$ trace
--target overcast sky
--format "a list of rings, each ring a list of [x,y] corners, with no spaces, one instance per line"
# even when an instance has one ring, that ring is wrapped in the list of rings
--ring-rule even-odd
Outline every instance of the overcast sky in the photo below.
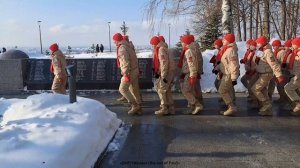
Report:
[[[147,0],[0,0],[0,47],[9,47],[13,46],[26,47],[39,47],[38,19],[42,21],[41,25],[42,31],[43,46],[48,47],[51,43],[56,42],[63,46],[91,46],[92,43],[102,43],[108,47],[108,22],[111,21],[111,35],[120,31],[120,26],[124,20],[129,28],[128,34],[133,42],[137,45],[148,45],[150,36],[152,35],[146,20],[142,18]],[[171,44],[175,44],[179,40],[179,36],[185,32],[186,28],[189,28],[189,21],[184,17],[180,19],[169,19],[160,25],[160,29],[156,28],[155,33],[159,32],[165,36],[168,41],[168,23],[171,23]],[[159,20],[161,18],[155,18]]]

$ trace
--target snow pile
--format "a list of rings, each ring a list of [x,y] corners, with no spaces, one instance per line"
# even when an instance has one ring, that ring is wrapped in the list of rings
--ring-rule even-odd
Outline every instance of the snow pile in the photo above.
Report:
[[[49,94],[48,93],[30,96],[26,99],[0,99],[0,115],[4,115],[0,124],[0,167],[11,168],[57,168],[66,167],[79,168],[92,167],[98,157],[103,151],[119,127],[122,122],[116,116],[116,114],[111,112],[102,104],[94,100],[78,97],[78,102],[70,104],[67,95]]]

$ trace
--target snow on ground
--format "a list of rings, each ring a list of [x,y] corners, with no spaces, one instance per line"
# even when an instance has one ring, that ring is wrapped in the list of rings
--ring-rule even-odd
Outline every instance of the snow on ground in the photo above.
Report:
[[[116,114],[111,112],[102,104],[97,101],[85,98],[78,97],[78,102],[70,104],[68,96],[55,94],[44,93],[30,96],[26,99],[0,99],[0,115],[3,115],[2,122],[0,116],[0,167],[7,168],[58,168],[62,167],[83,168],[91,167],[106,147],[122,122],[117,118]]]
[[[95,54],[97,53],[84,53],[86,52],[78,53],[74,53],[68,54],[70,53],[65,53],[65,54],[68,58],[83,59],[91,59],[100,58],[98,59],[105,58],[116,58],[116,53],[115,51],[111,52],[107,51],[106,52]],[[137,52],[138,59],[139,58],[152,58],[152,51],[150,50],[141,50]],[[41,53],[33,52],[28,53],[28,54],[30,58],[43,59],[50,59],[50,56],[39,54]]]

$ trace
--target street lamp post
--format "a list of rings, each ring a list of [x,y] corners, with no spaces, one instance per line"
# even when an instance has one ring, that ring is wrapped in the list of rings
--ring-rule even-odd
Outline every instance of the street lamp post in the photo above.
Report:
[[[42,47],[42,43],[41,30],[41,22],[43,21],[36,21],[38,22],[39,30],[40,44],[41,54],[43,54]]]
[[[109,34],[109,41],[110,53],[111,51],[111,41],[110,28],[110,23],[112,22],[108,22]]]
[[[169,22],[168,26],[169,30],[169,48],[171,48],[170,43],[170,35],[171,37],[170,32],[170,28],[171,24]]]

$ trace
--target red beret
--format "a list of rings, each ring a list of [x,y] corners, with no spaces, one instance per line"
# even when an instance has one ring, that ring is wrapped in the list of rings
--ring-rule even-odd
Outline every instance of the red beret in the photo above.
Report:
[[[249,44],[249,45],[254,46],[255,46],[256,48],[257,44],[253,39]]]
[[[295,45],[300,46],[300,37],[296,37],[296,38],[292,40],[292,44]]]
[[[223,43],[221,39],[218,39],[214,41],[214,45],[216,45],[220,47],[224,46],[223,45]]]
[[[232,34],[226,34],[224,37],[224,39],[230,43],[236,42],[235,41],[235,36]]]
[[[159,40],[165,42],[165,40],[164,36],[158,36]]]
[[[256,39],[256,43],[259,43],[263,45],[263,46],[268,44],[268,39],[264,36],[260,36],[260,37]]]
[[[193,36],[189,35],[185,35],[181,38],[181,42],[187,44],[188,45],[192,43],[193,41],[194,43],[194,39]]]
[[[158,45],[158,44],[160,41],[159,37],[155,36],[153,36],[150,41],[150,44],[153,45]]]
[[[252,39],[250,39],[245,43],[250,45],[251,42],[255,40]]]
[[[126,34],[124,37],[123,35],[123,40],[127,40],[125,41],[129,42],[129,38]]]
[[[284,43],[284,47],[292,47],[292,40],[288,40]]]
[[[194,35],[190,35],[193,42],[195,42],[195,39]]]
[[[58,44],[57,43],[55,43],[53,44],[48,48],[53,52],[56,52],[59,48]]]
[[[113,36],[113,40],[118,41],[122,41],[123,40],[123,36],[119,33],[117,33]]]
[[[275,46],[279,46],[277,47],[281,46],[281,41],[279,40],[274,40],[272,43],[273,48]]]

